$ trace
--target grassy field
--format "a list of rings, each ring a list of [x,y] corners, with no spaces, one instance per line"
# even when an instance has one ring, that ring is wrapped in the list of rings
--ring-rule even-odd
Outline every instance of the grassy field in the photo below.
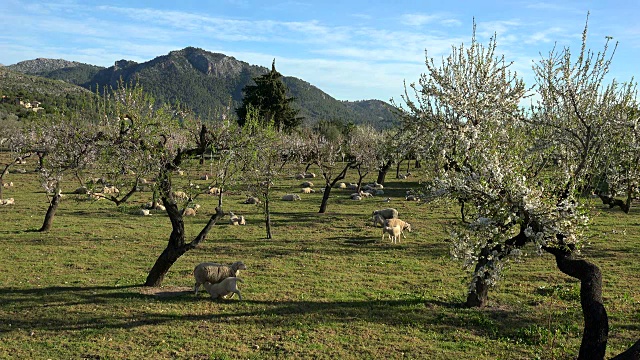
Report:
[[[150,193],[138,193],[131,202],[119,208],[106,201],[90,202],[67,196],[60,206],[51,233],[34,232],[41,226],[48,203],[31,164],[26,164],[27,174],[8,174],[7,179],[16,185],[5,190],[5,198],[13,197],[16,205],[0,207],[0,358],[33,359],[253,359],[276,358],[355,359],[574,359],[580,344],[583,321],[579,301],[579,283],[558,271],[551,256],[533,254],[507,271],[500,286],[490,292],[490,305],[483,309],[463,308],[468,277],[461,263],[450,260],[447,241],[447,224],[456,218],[456,209],[404,201],[402,194],[417,184],[416,180],[394,180],[391,173],[385,196],[359,201],[348,200],[349,190],[333,190],[327,214],[317,214],[322,194],[301,194],[303,200],[295,203],[279,201],[281,194],[299,191],[300,180],[289,177],[277,183],[272,208],[274,240],[266,240],[262,213],[256,206],[240,204],[245,195],[239,190],[224,197],[224,210],[247,216],[247,227],[228,226],[225,218],[213,228],[204,244],[180,258],[167,275],[162,288],[151,289],[140,286],[166,243],[171,229],[168,217],[160,212],[144,218],[131,213],[150,198]],[[604,275],[604,294],[610,322],[608,357],[623,351],[640,337],[640,213],[635,209],[628,215],[596,205],[594,219],[584,256],[599,265]],[[248,264],[240,286],[244,299],[211,301],[205,293],[193,296],[192,267],[203,261],[230,263],[238,259]],[[414,229],[398,246],[380,238],[381,229],[372,227],[370,216],[372,210],[393,205]],[[185,218],[188,240],[194,237],[205,224],[218,199],[203,195],[196,200],[202,207],[196,217]],[[387,195],[393,198],[389,204],[382,201]]]

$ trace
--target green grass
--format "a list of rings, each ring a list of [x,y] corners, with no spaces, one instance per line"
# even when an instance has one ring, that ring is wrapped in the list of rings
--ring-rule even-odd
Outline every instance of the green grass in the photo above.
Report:
[[[402,193],[417,184],[414,180],[388,180],[385,190],[389,195],[357,202],[348,199],[350,191],[333,189],[327,214],[317,214],[322,194],[301,194],[303,201],[292,203],[278,200],[283,193],[298,192],[301,181],[287,178],[277,183],[272,209],[274,239],[266,241],[262,213],[256,206],[240,204],[245,195],[238,189],[224,199],[224,210],[247,216],[247,227],[231,227],[224,221],[214,227],[202,246],[185,254],[171,268],[158,294],[140,286],[165,245],[171,229],[166,214],[158,213],[148,217],[131,216],[131,211],[150,199],[150,193],[138,193],[131,203],[117,209],[112,203],[80,201],[68,194],[60,206],[51,232],[44,234],[33,231],[40,227],[48,204],[34,173],[7,175],[16,186],[5,191],[5,197],[14,197],[17,204],[0,208],[0,358],[43,358],[129,359],[152,358],[218,359],[310,358],[359,359],[405,358],[430,359],[574,359],[579,348],[583,322],[579,301],[579,282],[559,272],[551,256],[530,254],[526,262],[513,264],[498,287],[490,292],[490,305],[483,309],[463,308],[468,278],[460,263],[449,260],[446,230],[448,222],[455,218],[457,210],[402,201]],[[584,256],[601,267],[604,277],[604,294],[610,322],[609,357],[624,350],[640,337],[640,260],[640,213],[634,209],[629,215],[595,206],[600,215],[595,217]],[[231,262],[243,260],[249,269],[241,274],[245,282],[239,286],[245,300],[212,301],[203,293],[197,297],[187,290],[193,286],[192,268],[201,261]],[[371,210],[393,205],[414,229],[398,246],[380,238],[381,230],[371,226]],[[218,200],[212,196],[201,196],[196,201],[204,206],[195,218],[185,218],[188,240],[194,237],[204,225]],[[387,196],[394,198],[388,205],[381,200]],[[202,171],[193,168],[192,177]]]

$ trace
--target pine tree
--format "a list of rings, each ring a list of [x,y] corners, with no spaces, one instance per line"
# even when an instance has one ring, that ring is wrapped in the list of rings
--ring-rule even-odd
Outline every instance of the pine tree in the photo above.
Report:
[[[287,97],[287,88],[282,80],[282,76],[275,68],[275,60],[274,58],[271,71],[261,76],[254,78],[255,85],[248,85],[243,88],[244,95],[243,102],[240,108],[236,109],[238,117],[238,125],[243,126],[246,120],[249,106],[258,109],[259,118],[261,123],[265,124],[273,121],[275,128],[279,131],[288,131],[298,126],[302,121],[302,117],[298,117],[299,110],[292,108],[292,102],[296,99],[292,97]]]

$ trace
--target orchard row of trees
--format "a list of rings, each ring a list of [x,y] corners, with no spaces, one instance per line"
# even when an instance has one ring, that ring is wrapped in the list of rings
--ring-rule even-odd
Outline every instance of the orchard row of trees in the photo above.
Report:
[[[593,52],[586,47],[587,30],[585,26],[580,51],[574,56],[569,48],[553,49],[533,65],[536,85],[530,90],[511,68],[511,64],[496,53],[497,43],[494,36],[485,46],[473,35],[470,45],[454,47],[451,54],[440,62],[427,57],[427,70],[417,83],[409,84],[397,108],[403,122],[399,128],[383,132],[365,126],[353,127],[323,121],[314,128],[300,128],[296,113],[287,108],[290,103],[273,64],[271,72],[256,79],[256,85],[245,89],[245,102],[238,112],[238,124],[226,110],[217,115],[215,121],[204,121],[161,104],[157,104],[138,87],[122,85],[107,95],[87,113],[102,115],[86,118],[82,111],[2,130],[15,132],[4,137],[18,158],[37,154],[44,187],[51,193],[50,206],[41,230],[49,230],[60,199],[60,181],[72,179],[85,186],[89,173],[127,190],[118,195],[101,195],[119,205],[138,189],[142,178],[155,177],[154,198],[160,198],[173,225],[168,244],[148,275],[145,286],[159,286],[172,265],[180,256],[204,240],[212,225],[223,216],[223,191],[219,196],[218,207],[203,230],[191,242],[186,242],[182,212],[199,194],[195,188],[182,188],[190,196],[184,201],[175,197],[174,175],[186,160],[211,155],[207,163],[213,176],[211,185],[224,189],[241,186],[263,200],[266,236],[271,239],[269,208],[272,185],[283,177],[286,164],[295,164],[305,171],[311,166],[318,169],[326,184],[319,212],[326,212],[332,188],[351,171],[357,172],[360,183],[367,174],[377,171],[381,184],[392,165],[409,156],[420,161],[429,177],[421,190],[424,200],[460,203],[460,220],[451,226],[452,254],[472,269],[467,306],[485,306],[490,287],[499,281],[503,268],[529,250],[552,254],[560,271],[581,281],[581,303],[586,324],[579,358],[604,358],[608,334],[608,322],[602,296],[602,275],[596,265],[579,257],[590,215],[587,195],[598,194],[605,202],[629,212],[633,198],[637,198],[639,171],[638,107],[635,83],[606,82],[615,47],[607,39],[601,52]],[[638,358],[640,342],[619,358]],[[532,92],[536,94],[528,108],[521,107]]]

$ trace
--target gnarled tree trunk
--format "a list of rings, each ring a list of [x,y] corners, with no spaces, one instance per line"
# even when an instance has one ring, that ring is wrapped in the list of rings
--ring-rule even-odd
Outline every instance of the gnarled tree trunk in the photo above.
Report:
[[[555,256],[557,265],[560,271],[581,281],[580,293],[580,297],[584,321],[584,329],[578,359],[604,359],[607,344],[609,327],[607,313],[603,304],[602,291],[602,275],[600,269],[594,264],[588,261],[580,259],[574,259],[572,249],[549,248],[545,248],[545,250]]]
[[[392,160],[388,160],[383,166],[383,167],[379,169],[378,174],[378,176],[376,182],[380,184],[384,184],[387,173],[390,168],[392,164]]]
[[[185,243],[184,223],[182,215],[175,201],[169,201],[165,196],[162,199],[172,224],[172,229],[167,246],[158,258],[149,273],[144,285],[154,287],[161,286],[164,277],[178,258],[188,251],[194,249],[200,242],[204,241],[212,226],[225,214],[220,207],[216,207],[216,213],[212,215],[208,222],[195,239],[189,243]]]

